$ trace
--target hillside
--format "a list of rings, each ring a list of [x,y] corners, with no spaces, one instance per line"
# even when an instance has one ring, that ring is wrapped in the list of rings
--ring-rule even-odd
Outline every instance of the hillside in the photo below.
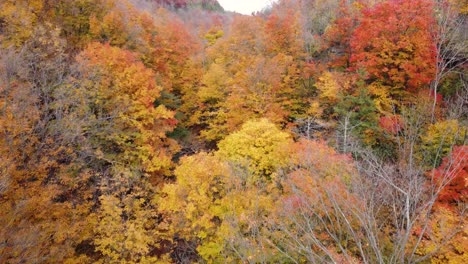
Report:
[[[222,7],[217,0],[150,0],[148,1],[153,1],[157,3],[158,4],[168,7],[181,8],[201,8],[206,10],[217,11],[223,11]]]
[[[0,263],[424,263],[468,263],[466,202],[468,198],[468,53],[466,0],[279,0],[268,9],[249,16],[224,11],[217,0],[4,0],[0,1]]]

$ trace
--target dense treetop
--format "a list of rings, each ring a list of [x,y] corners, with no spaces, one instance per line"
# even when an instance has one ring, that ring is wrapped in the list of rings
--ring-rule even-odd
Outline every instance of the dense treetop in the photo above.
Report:
[[[250,17],[224,11],[217,0],[0,0],[0,263],[468,263],[466,208],[468,176],[468,54],[467,25],[468,7],[464,0],[280,0]]]

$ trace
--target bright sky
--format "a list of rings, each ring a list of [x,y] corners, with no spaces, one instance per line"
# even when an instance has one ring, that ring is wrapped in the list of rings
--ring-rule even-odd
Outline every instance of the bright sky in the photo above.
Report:
[[[261,10],[272,2],[276,2],[273,0],[218,0],[218,1],[223,7],[226,11],[234,11],[242,14],[251,15],[252,12],[259,11]]]

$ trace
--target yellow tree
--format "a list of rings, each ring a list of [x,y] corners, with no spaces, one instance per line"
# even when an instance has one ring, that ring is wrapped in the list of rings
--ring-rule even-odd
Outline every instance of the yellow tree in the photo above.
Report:
[[[112,178],[102,179],[100,191],[103,193],[99,198],[100,207],[98,211],[89,216],[90,223],[94,226],[93,235],[93,243],[95,250],[104,255],[96,262],[101,263],[152,263],[165,260],[149,253],[154,249],[159,247],[160,237],[157,217],[158,213],[157,208],[151,200],[154,194],[151,192],[152,188],[146,180],[142,179],[135,179],[135,173],[126,168],[120,167],[115,167]]]
[[[239,131],[231,134],[218,144],[219,149],[217,155],[236,166],[238,166],[246,172],[246,181],[250,184],[266,182],[275,178],[277,174],[277,170],[288,163],[287,158],[289,154],[287,146],[291,143],[292,140],[289,134],[280,130],[272,123],[266,119],[258,119],[245,122]]]
[[[37,27],[26,42],[19,53],[12,49],[1,51],[0,104],[0,154],[2,158],[0,165],[2,187],[2,199],[0,203],[2,247],[0,246],[0,262],[19,263],[40,260],[46,262],[63,262],[68,258],[75,258],[75,248],[84,240],[89,239],[91,229],[86,222],[86,216],[90,213],[92,193],[96,190],[94,186],[89,185],[92,174],[81,167],[81,158],[68,139],[66,130],[58,130],[54,122],[60,118],[63,114],[54,107],[54,93],[62,83],[67,70],[64,41],[60,37],[60,30],[49,23]],[[86,260],[77,258],[78,262]]]
[[[216,142],[223,138],[228,134],[239,128],[246,118],[256,118],[261,117],[261,113],[254,113],[249,106],[259,102],[259,98],[249,90],[250,86],[261,94],[264,89],[265,84],[260,86],[253,82],[248,80],[249,76],[256,78],[257,69],[256,65],[264,65],[263,63],[259,64],[260,54],[264,50],[262,28],[264,22],[259,18],[236,17],[233,23],[233,32],[225,38],[219,40],[212,46],[207,49],[207,55],[209,59],[209,65],[202,80],[202,85],[199,89],[200,93],[192,98],[187,98],[187,101],[193,101],[190,104],[192,109],[196,114],[190,118],[188,124],[193,127],[202,127],[201,136],[205,139]],[[207,101],[204,97],[206,89],[216,90],[224,94],[221,101]],[[221,86],[215,87],[213,81],[216,77]],[[248,100],[250,94],[253,100]]]
[[[223,212],[222,223],[219,229],[221,236],[225,238],[226,247],[223,252],[230,262],[247,261],[257,262],[261,260],[274,262],[281,260],[276,258],[275,249],[269,246],[263,235],[266,230],[266,220],[273,210],[275,201],[281,193],[281,179],[279,171],[289,166],[290,147],[292,140],[289,134],[280,130],[271,122],[266,119],[256,119],[245,122],[240,130],[229,135],[218,144],[219,149],[216,155],[230,164],[233,172],[226,185],[226,194],[221,203]]]
[[[430,167],[438,167],[440,164],[443,158],[447,156],[455,145],[463,145],[467,134],[468,128],[460,123],[455,119],[438,122],[429,126],[425,134],[421,135],[422,144],[421,149],[421,157]]]
[[[43,13],[45,8],[44,4],[44,0],[37,0],[31,1],[21,0],[19,1],[9,0],[0,2],[0,18],[3,22],[2,25],[2,29],[4,37],[1,42],[5,46],[14,45],[12,46],[20,47],[28,39],[32,36],[35,27],[40,17]]]
[[[208,65],[204,79],[210,78],[214,73],[213,69],[222,69],[222,73],[217,70],[218,78],[226,80],[217,89],[224,95],[222,100],[213,103],[207,102],[202,98],[194,98],[198,103],[193,104],[196,115],[191,118],[190,126],[202,127],[201,136],[211,141],[219,141],[229,134],[240,128],[246,119],[266,118],[278,125],[287,126],[297,116],[306,112],[309,95],[301,82],[302,54],[300,38],[296,34],[298,24],[289,28],[288,24],[292,18],[292,15],[277,14],[268,24],[259,17],[235,17],[230,34],[220,39],[207,49]],[[275,37],[275,31],[280,31],[286,35]],[[287,38],[294,35],[294,39],[290,44]],[[204,91],[206,87],[202,86],[199,90]]]
[[[158,201],[171,223],[170,231],[171,239],[177,237],[182,238],[195,244],[199,256],[210,263],[225,262],[230,262],[234,263],[249,257],[252,261],[261,259],[272,252],[258,252],[260,244],[265,242],[262,238],[253,233],[259,228],[264,228],[265,218],[274,206],[275,197],[281,192],[277,186],[281,179],[271,180],[277,175],[276,171],[289,163],[288,158],[289,145],[293,142],[288,134],[280,130],[272,123],[265,119],[247,121],[239,131],[231,134],[219,143],[219,151],[213,154],[200,153],[190,157],[184,157],[175,171],[176,182],[165,186],[163,190],[164,195]],[[240,252],[240,256],[234,252]]]
[[[226,195],[226,186],[230,173],[229,167],[217,157],[212,154],[200,153],[193,156],[183,158],[174,173],[176,178],[176,183],[165,185],[163,189],[164,197],[158,199],[162,211],[169,220],[170,224],[169,233],[171,240],[177,237],[196,244],[196,252],[204,259],[210,261],[222,261],[221,254],[224,249],[224,239],[218,232],[220,222],[223,216],[221,205],[222,198]]]
[[[90,31],[91,26],[90,21],[92,17],[102,17],[106,12],[111,3],[111,0],[35,0],[31,1],[21,0],[16,1],[10,0],[0,2],[0,18],[3,22],[2,29],[4,37],[2,41],[4,46],[12,46],[20,47],[27,40],[31,37],[36,27],[46,23],[50,23],[59,28],[62,36],[66,39],[68,48],[74,50],[83,48],[91,39],[92,35]]]
[[[163,105],[155,107],[154,102],[160,95],[162,88],[156,85],[154,72],[147,68],[137,59],[136,54],[119,48],[97,43],[93,43],[77,57],[79,70],[82,75],[78,81],[79,88],[73,92],[79,96],[86,96],[88,113],[82,113],[89,119],[85,129],[89,135],[92,142],[96,157],[101,160],[142,169],[145,172],[158,174],[165,173],[170,165],[170,153],[176,149],[175,142],[167,138],[165,133],[172,130],[175,124],[173,117],[174,113],[166,109]],[[168,148],[160,146],[169,146]]]
[[[87,166],[93,170],[101,192],[97,211],[90,216],[89,221],[94,224],[93,243],[97,251],[102,253],[104,262],[135,262],[154,261],[154,256],[150,256],[149,252],[158,246],[155,233],[158,229],[156,218],[157,206],[151,202],[155,193],[155,186],[163,182],[163,176],[170,173],[172,155],[178,148],[175,142],[167,138],[166,133],[172,131],[176,123],[173,113],[161,105],[156,107],[153,102],[160,96],[162,88],[156,85],[154,72],[144,66],[135,53],[105,44],[93,43],[77,56],[76,74],[55,94],[61,100],[57,107],[68,114],[56,125],[77,132],[76,147],[87,155]]]

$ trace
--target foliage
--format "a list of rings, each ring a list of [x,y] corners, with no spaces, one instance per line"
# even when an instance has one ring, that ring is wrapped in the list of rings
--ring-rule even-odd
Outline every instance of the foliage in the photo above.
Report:
[[[431,263],[437,264],[446,263],[451,263],[455,264],[464,263],[468,260],[468,256],[464,240],[468,234],[468,231],[466,227],[466,218],[449,209],[442,207],[436,209],[432,217],[430,225],[431,225],[429,234],[419,250],[421,254],[431,252],[438,252],[431,257]],[[440,249],[437,248],[441,241],[444,246]]]
[[[336,79],[332,73],[328,72],[324,72],[318,79],[316,86],[317,88],[320,92],[319,98],[325,102],[330,102],[328,103],[333,105],[333,104],[337,102],[341,88],[337,82]]]
[[[466,263],[466,134],[467,127],[466,42],[461,34],[467,19],[463,1],[407,0],[280,0],[250,17],[223,11],[217,0],[2,0],[0,6],[0,263],[408,263]]]
[[[457,202],[465,202],[467,198],[467,194],[466,185],[468,173],[467,168],[468,170],[467,156],[468,158],[467,146],[455,146],[449,157],[444,158],[443,162],[439,167],[435,169],[429,174],[432,179],[441,190],[438,199],[439,202],[446,205],[456,205]]]
[[[395,135],[399,132],[404,128],[402,119],[400,115],[393,115],[389,116],[384,116],[379,119],[379,126],[386,132]]]
[[[224,36],[224,32],[221,30],[213,30],[215,29],[211,30],[205,35],[205,39],[207,40],[209,46],[210,45],[214,45],[218,39],[222,38]]]
[[[238,132],[231,134],[218,144],[219,149],[218,154],[221,157],[244,169],[251,176],[246,180],[249,182],[260,182],[276,178],[276,170],[287,164],[287,158],[288,154],[286,146],[290,143],[290,136],[286,133],[281,131],[273,124],[266,119],[255,120],[247,121]]]
[[[458,120],[447,120],[430,125],[425,134],[421,136],[422,142],[422,149],[424,157],[431,166],[438,167],[440,164],[443,158],[447,156],[452,150],[455,145],[462,145],[466,139],[467,128],[462,125],[458,123]]]
[[[351,60],[354,69],[363,68],[368,74],[367,79],[371,82],[378,82],[382,85],[390,88],[390,94],[399,98],[403,91],[414,91],[429,84],[435,72],[436,59],[435,54],[435,44],[431,34],[435,24],[433,16],[432,2],[427,0],[390,0],[379,3],[364,11],[359,25],[353,33],[351,40],[352,55]]]
[[[116,161],[121,164],[127,164],[131,166],[140,166],[145,172],[164,172],[170,166],[170,157],[166,151],[156,147],[172,143],[166,137],[165,133],[174,127],[174,114],[163,106],[154,107],[153,102],[160,94],[161,88],[156,85],[153,71],[147,68],[137,59],[133,53],[112,46],[93,43],[77,57],[82,74],[81,81],[82,86],[74,93],[84,93],[85,98],[90,100],[85,110],[91,112],[90,116],[86,113],[77,113],[86,115],[90,120],[85,129],[93,142],[93,148],[98,158],[109,161]]]
[[[125,194],[129,190],[123,187],[128,179],[118,177],[114,177],[120,188],[112,187],[112,194],[105,194],[100,197],[100,210],[97,214],[92,216],[96,222],[94,232],[94,243],[96,246],[96,250],[103,254],[102,263],[154,263],[158,258],[149,255],[150,251],[155,245],[156,228],[148,229],[149,226],[153,226],[156,212],[145,198],[141,198],[145,193],[136,191],[137,187],[133,186],[132,194]]]
[[[356,137],[362,140],[367,146],[373,146],[377,144],[378,128],[378,120],[377,109],[374,102],[370,97],[366,90],[360,90],[358,96],[347,95],[335,106],[335,111],[342,118],[349,121],[344,129],[348,129]]]
[[[223,239],[218,235],[219,222],[222,217],[221,200],[226,194],[225,186],[230,172],[229,167],[212,154],[200,153],[193,156],[183,158],[174,173],[176,178],[176,183],[164,185],[163,192],[166,196],[160,206],[161,210],[166,213],[171,220],[170,234],[171,234],[170,240],[176,237],[182,238],[188,241],[196,241],[198,245],[197,250],[198,254],[205,260],[220,260],[220,254],[223,249]]]

